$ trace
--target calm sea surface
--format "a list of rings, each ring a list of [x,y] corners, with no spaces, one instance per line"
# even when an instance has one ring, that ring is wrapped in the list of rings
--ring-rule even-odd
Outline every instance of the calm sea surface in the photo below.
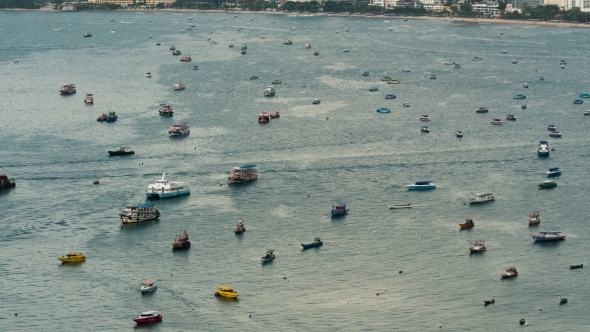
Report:
[[[452,331],[515,331],[523,317],[534,331],[582,331],[587,329],[590,288],[586,269],[569,270],[569,264],[589,263],[588,155],[590,118],[582,115],[587,106],[572,104],[581,92],[590,91],[590,36],[585,29],[390,19],[214,14],[201,13],[69,12],[0,12],[0,168],[15,177],[17,188],[0,192],[0,331],[128,331],[134,327],[132,317],[145,310],[160,310],[165,320],[149,330],[342,331]],[[154,202],[162,214],[160,220],[121,228],[118,214],[125,204],[145,201],[144,190],[164,173],[191,185],[191,196]],[[234,164],[257,163],[260,175],[258,182],[236,187],[222,186]],[[560,226],[568,240],[550,245],[534,244],[531,235],[548,226]],[[544,172],[555,165],[563,170],[556,189],[539,190],[537,185],[546,179]],[[239,302],[219,300],[212,295],[220,284],[232,285],[242,296]],[[171,241],[186,228],[194,246],[185,252],[171,252]],[[56,258],[70,251],[83,251],[88,260],[81,265],[60,265]],[[468,198],[481,191],[493,191],[498,201],[479,206],[466,206]],[[187,138],[170,139],[166,133],[173,122],[187,123],[192,130]],[[403,186],[421,180],[433,180],[439,188],[426,192],[405,192]],[[330,218],[331,203],[346,200],[351,214],[339,219]],[[281,118],[263,126],[256,122],[261,109],[281,112]],[[152,277],[160,287],[154,294],[141,296],[139,282]],[[548,139],[553,150],[549,158],[538,158],[535,150],[540,139]],[[107,150],[129,145],[137,152],[131,157],[108,157]],[[469,242],[485,238],[489,251],[470,256]],[[499,273],[512,264],[521,272],[517,278],[501,281]],[[274,98],[265,98],[262,90],[275,79],[282,79]],[[158,117],[159,103],[170,103],[176,112],[173,118]],[[325,246],[302,252],[299,245],[320,236]],[[78,93],[64,97],[58,94],[61,83],[76,83]],[[106,111],[117,111],[119,121],[101,124],[95,119]],[[172,44],[194,60],[183,64],[168,51]],[[259,261],[267,248],[275,249],[276,260],[262,267]],[[528,213],[541,210],[541,227],[528,227]],[[430,114],[430,134],[420,134],[420,114]],[[513,113],[518,120],[492,127],[491,118],[503,118]],[[241,236],[234,235],[233,227],[241,217],[249,230]],[[546,127],[554,122],[564,138],[550,139]],[[466,215],[476,220],[473,230],[458,231]],[[413,203],[413,209],[388,210],[388,204]],[[394,86],[380,81],[383,75],[402,80]],[[83,104],[85,93],[94,93],[95,105]],[[175,81],[186,82],[186,91],[172,91]],[[389,115],[374,112],[381,105],[393,109]],[[479,106],[489,106],[488,114],[475,114]],[[462,64],[460,70],[444,64],[447,60]],[[497,303],[484,308],[482,300],[493,298]],[[511,98],[520,92],[528,96],[524,101]],[[242,44],[248,45],[248,55],[239,55]],[[453,135],[460,128],[465,134],[461,141]],[[385,100],[386,93],[396,93],[397,99]],[[561,59],[568,61],[565,70],[558,66]],[[282,45],[284,39],[293,39],[293,45]],[[559,298],[570,301],[560,307]]]

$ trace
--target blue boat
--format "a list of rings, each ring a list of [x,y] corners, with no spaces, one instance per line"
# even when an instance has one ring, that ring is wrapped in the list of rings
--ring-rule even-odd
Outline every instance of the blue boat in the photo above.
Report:
[[[385,99],[395,99],[396,97],[396,95],[394,94],[387,94],[385,97]]]
[[[377,109],[376,112],[381,113],[390,113],[391,111],[391,109],[385,107],[381,107]]]
[[[583,98],[590,98],[590,93],[584,92],[580,94],[580,97]]]
[[[539,141],[539,146],[537,152],[538,156],[544,156],[542,157],[549,156],[550,149],[549,151],[549,149],[548,142],[544,140],[540,140],[542,141]]]
[[[561,170],[557,167],[552,167],[554,168],[549,168],[549,169],[546,174],[547,174],[548,177],[553,177],[560,176],[561,174]]]
[[[323,245],[323,243],[320,238],[315,238],[313,243],[305,244],[301,244],[303,250],[309,249],[311,248],[318,247]]]
[[[115,112],[111,112],[113,111],[110,112],[109,111],[105,121],[108,122],[113,122],[117,120],[118,118],[118,117]]]
[[[333,204],[331,212],[332,217],[333,216],[339,216],[347,214],[349,211],[350,210],[346,208],[346,203],[344,202],[339,202],[341,203],[337,203]]]
[[[526,104],[522,104],[521,107],[521,109],[527,109],[527,105]]]
[[[572,103],[577,104],[583,104],[583,100],[581,99],[577,99]]]
[[[413,184],[406,185],[405,188],[407,188],[409,190],[425,190],[436,189],[436,185],[430,181],[420,181]]]
[[[518,94],[514,96],[514,99],[526,99],[526,96],[522,94]]]
[[[370,86],[369,91],[373,92],[378,91],[378,87],[371,87]]]

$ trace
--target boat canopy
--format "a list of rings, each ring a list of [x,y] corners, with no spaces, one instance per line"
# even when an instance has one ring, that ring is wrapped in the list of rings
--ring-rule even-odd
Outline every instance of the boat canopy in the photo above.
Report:
[[[548,169],[550,170],[548,171],[559,171],[559,168],[557,167],[553,167]]]
[[[158,315],[158,311],[145,311],[147,312],[143,312],[139,315],[142,316],[153,316]]]
[[[426,185],[431,184],[431,181],[418,181],[420,182],[416,182],[415,185]]]
[[[540,144],[548,144],[547,141],[543,140],[539,141]]]
[[[239,167],[240,170],[246,170],[251,169],[257,166],[253,164],[248,164],[250,165],[244,165]]]

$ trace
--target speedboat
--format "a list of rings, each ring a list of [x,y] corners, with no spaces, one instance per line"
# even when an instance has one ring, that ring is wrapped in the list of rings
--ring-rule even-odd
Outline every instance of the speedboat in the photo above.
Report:
[[[522,94],[518,94],[514,96],[513,99],[526,99],[526,96]]]
[[[420,130],[421,130],[422,133],[429,133],[430,131],[428,126],[422,126]]]
[[[250,77],[250,80],[256,80],[260,77],[254,75]]]
[[[492,193],[476,193],[475,196],[469,199],[469,204],[474,204],[487,202],[496,200]]]
[[[92,33],[90,32],[86,32],[84,35],[84,37],[92,37]]]
[[[311,46],[308,42],[307,44],[306,42],[305,47],[307,49],[311,48]]]
[[[314,242],[307,244],[301,244],[302,248],[302,250],[310,249],[311,248],[318,247],[323,245],[323,243],[320,238],[316,238],[315,237]]]
[[[561,138],[562,136],[562,134],[558,131],[554,131],[550,133],[549,136],[552,137],[557,138]]]
[[[512,60],[512,64],[517,64],[518,63],[517,60]]]
[[[388,80],[388,84],[399,84],[402,82],[398,79],[393,79],[389,81]]]
[[[269,114],[266,110],[262,110],[259,114],[258,118],[258,122],[261,123],[269,123],[270,119],[270,115]]]
[[[185,249],[189,249],[191,247],[191,243],[189,240],[188,234],[186,230],[184,230],[184,231],[180,236],[176,237],[172,245],[173,250]]]
[[[556,177],[561,175],[561,171],[559,167],[551,167],[553,168],[549,168],[549,169],[546,173],[548,177]]]
[[[109,155],[110,156],[129,155],[135,154],[134,153],[134,151],[129,147],[122,147],[118,150],[111,151],[111,150],[108,151]]]
[[[577,264],[573,265],[570,265],[570,269],[574,269],[583,268],[583,264]]]
[[[543,78],[545,77],[541,76],[540,75],[539,80],[543,81],[545,79]]]
[[[321,100],[320,102],[320,99],[314,99],[312,102],[312,104],[320,104]]]
[[[381,81],[390,81],[393,79],[389,76],[385,76],[381,78]]]
[[[273,87],[271,86],[267,86],[264,92],[264,96],[273,96],[275,95],[275,91]]]
[[[471,217],[467,217],[465,222],[458,225],[460,225],[460,229],[465,229],[474,227],[474,223],[472,218]]]
[[[86,94],[86,96],[84,100],[84,103],[87,104],[93,104],[93,94]]]
[[[514,115],[510,114],[509,114],[506,119],[511,121],[515,121],[516,119],[516,117]]]
[[[473,56],[472,61],[481,61],[484,60],[480,57],[474,57]]]
[[[527,105],[523,103],[522,105],[521,103],[521,109],[527,109]]]
[[[228,184],[244,183],[252,181],[257,180],[258,176],[257,172],[256,165],[252,164],[240,166],[234,166],[228,178]]]
[[[190,127],[184,124],[177,123],[175,124],[174,124],[170,127],[168,132],[170,137],[178,136],[182,136],[190,134]]]
[[[293,42],[289,39],[287,40],[286,40],[282,43],[286,45],[291,45],[292,43]]]
[[[87,259],[86,258],[82,253],[78,252],[70,252],[63,256],[56,258],[59,260],[65,263],[72,263],[83,262]]]
[[[147,78],[151,78],[152,76],[151,72],[147,72],[146,75]]]
[[[275,259],[276,255],[274,254],[274,250],[270,249],[267,249],[265,256],[262,256],[261,259],[261,263],[263,264],[271,261]]]
[[[545,231],[541,231],[540,230],[539,235],[531,235],[535,242],[543,242],[558,241],[565,240],[567,236],[561,235],[561,231],[557,229],[552,229],[550,230]]]
[[[142,282],[140,288],[142,294],[154,292],[157,288],[157,286],[153,280],[146,280]]]
[[[584,113],[585,117],[587,115],[590,115],[590,110],[586,110]]]
[[[573,103],[576,104],[583,104],[583,100],[581,99],[575,99]]]
[[[539,146],[537,150],[538,157],[539,156],[549,156],[550,151],[549,149],[548,142],[544,140],[540,140],[542,141],[539,141]]]
[[[453,65],[456,63],[454,62],[448,61],[443,63],[446,65]]]
[[[272,81],[272,84],[282,84],[282,81],[278,79],[276,79]]]
[[[419,119],[421,121],[429,121],[432,119],[427,115],[421,115]]]
[[[390,113],[391,111],[392,110],[386,107],[381,107],[377,109],[376,112],[381,113]]]
[[[403,67],[402,72],[410,72],[410,69],[408,68],[404,68]]]
[[[476,109],[476,113],[488,113],[489,111],[489,109],[485,107],[478,107],[480,108]]]
[[[123,224],[132,223],[136,223],[150,220],[154,220],[159,218],[160,214],[154,204],[150,202],[146,202],[139,204],[133,204],[127,205],[123,211],[119,215],[121,220]]]
[[[549,131],[556,131],[556,125],[552,124],[549,124],[547,128]]]
[[[370,86],[369,91],[373,92],[378,91],[378,87],[371,87]]]
[[[142,324],[146,324],[160,322],[162,321],[162,316],[159,312],[155,311],[146,311],[148,312],[143,312],[137,317],[133,319],[138,325]]]
[[[590,93],[584,92],[580,94],[580,97],[583,98],[590,98]]]
[[[313,55],[316,56],[318,56],[320,54],[319,51],[314,51]]]
[[[563,65],[567,64],[566,60],[560,60],[559,64],[562,65]]]
[[[518,272],[516,268],[514,267],[507,267],[504,272],[501,273],[501,277],[503,278],[507,278],[514,277],[518,276]]]
[[[547,180],[538,185],[540,188],[541,189],[546,189],[553,188],[557,186],[557,183],[555,181],[551,180]]]
[[[485,245],[485,241],[483,240],[478,240],[474,243],[471,243],[471,245],[469,248],[470,252],[473,253],[482,252],[487,250],[487,249]]]
[[[246,230],[243,220],[239,220],[235,227],[235,231],[234,229],[235,234],[240,234],[245,232]]]
[[[410,107],[410,103],[408,102],[404,102],[403,105],[403,107]]]
[[[436,79],[436,75],[430,75],[430,79]]]
[[[338,202],[340,203],[335,203],[332,205],[331,214],[333,216],[339,216],[343,215],[348,214],[349,210],[349,209],[346,208],[346,203],[344,202]]]
[[[460,130],[459,130],[455,132],[456,137],[461,138],[463,137],[463,132]]]
[[[170,105],[164,104],[160,104],[159,115],[165,117],[172,117],[174,112],[173,113],[173,109]]]
[[[507,54],[509,53],[505,50],[503,50],[499,53],[503,54]]]
[[[534,210],[529,216],[529,221],[528,219],[529,225],[537,225],[541,222],[540,215],[538,210]]]
[[[456,63],[453,68],[456,69],[460,69],[460,64]]]
[[[413,183],[415,184],[411,184],[404,186],[409,190],[425,190],[436,189],[436,185],[433,182],[429,181],[420,181],[418,182]]]
[[[387,94],[385,97],[385,99],[395,99],[396,97],[396,95],[394,94]]]
[[[193,70],[198,70],[199,69],[198,65],[194,65],[193,68]]]
[[[165,179],[165,171],[160,179],[153,184],[149,184],[146,191],[146,195],[148,199],[155,198],[167,198],[184,195],[190,195],[190,187],[183,182],[176,182]]]
[[[495,303],[495,299],[491,299],[489,300],[484,300],[484,305],[487,306],[487,305]]]
[[[369,76],[369,72],[365,71],[362,73],[362,76]]]
[[[529,84],[527,83],[523,83],[523,88],[528,88],[529,86]]]
[[[174,90],[184,90],[185,88],[185,84],[181,82],[176,82],[173,87]]]
[[[408,204],[404,204],[388,205],[389,209],[399,209],[408,208],[412,208],[412,207],[411,203],[406,203]]]
[[[504,122],[500,119],[498,118],[494,118],[491,122],[491,124],[496,125],[503,125]]]
[[[182,62],[191,62],[192,60],[193,59],[189,56],[183,56],[185,57],[181,57],[180,60]]]
[[[215,293],[215,296],[219,297],[223,297],[227,298],[236,299],[240,296],[239,295],[232,287],[228,286],[218,286],[218,287]]]

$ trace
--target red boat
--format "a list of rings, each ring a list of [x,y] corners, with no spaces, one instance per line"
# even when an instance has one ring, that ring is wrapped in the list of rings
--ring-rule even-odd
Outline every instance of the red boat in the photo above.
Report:
[[[186,57],[181,57],[180,61],[183,62],[188,62],[192,61],[192,58],[189,56],[184,56]]]
[[[184,230],[183,234],[175,239],[175,240],[172,245],[173,246],[173,250],[182,249],[187,249],[191,247],[191,243],[188,238],[188,235],[186,230]]]
[[[268,123],[270,119],[270,116],[268,112],[264,110],[262,111],[261,111],[258,118],[258,122],[261,123]]]
[[[272,119],[280,118],[280,116],[279,112],[275,112],[275,114],[271,114],[270,117]]]
[[[240,234],[246,231],[246,229],[242,220],[240,220],[236,225],[235,230],[235,234]]]
[[[15,182],[11,182],[7,176],[8,175],[2,174],[0,174],[0,189],[4,189],[11,188],[15,187]]]
[[[138,317],[137,317],[133,319],[138,325],[141,324],[149,324],[159,322],[163,321],[162,320],[162,315],[158,313],[160,312],[154,311],[149,311],[141,313]]]

